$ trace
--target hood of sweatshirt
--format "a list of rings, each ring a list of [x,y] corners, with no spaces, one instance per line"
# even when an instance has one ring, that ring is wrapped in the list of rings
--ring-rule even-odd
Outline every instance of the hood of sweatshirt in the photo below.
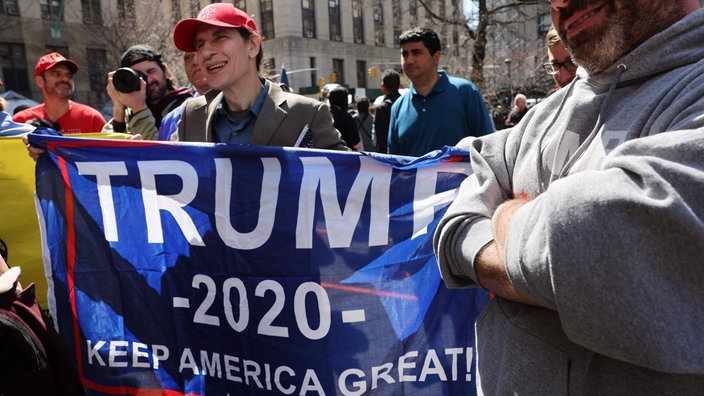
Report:
[[[690,121],[700,115],[699,106],[691,107],[704,96],[704,9],[700,9],[688,15],[667,29],[655,35],[615,62],[602,72],[591,75],[580,67],[574,81],[554,94],[530,111],[518,127],[524,144],[528,135],[542,148],[537,160],[539,178],[544,179],[545,169],[552,176],[540,182],[542,191],[551,182],[575,170],[593,168],[616,146],[626,140],[671,130],[700,126]]]
[[[655,35],[615,62],[603,72],[592,75],[581,73],[580,78],[586,78],[593,86],[608,89],[617,73],[619,65],[625,65],[627,70],[620,78],[618,86],[641,82],[676,68],[696,63],[704,59],[704,39],[702,27],[704,23],[704,8],[687,15],[670,28]]]

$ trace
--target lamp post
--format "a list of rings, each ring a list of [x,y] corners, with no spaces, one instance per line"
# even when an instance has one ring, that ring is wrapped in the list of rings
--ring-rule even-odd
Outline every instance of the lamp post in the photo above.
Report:
[[[511,59],[507,58],[503,61],[507,66],[508,70],[509,88],[510,95],[509,99],[509,103],[512,101],[513,97],[512,83],[511,74]]]

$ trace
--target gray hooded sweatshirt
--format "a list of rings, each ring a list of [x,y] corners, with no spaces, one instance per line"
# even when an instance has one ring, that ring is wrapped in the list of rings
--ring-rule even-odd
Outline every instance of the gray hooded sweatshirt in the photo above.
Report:
[[[467,179],[436,230],[434,244],[443,280],[450,287],[470,287],[478,285],[473,262],[478,251],[493,239],[490,220],[497,206],[513,197],[524,196],[531,201],[516,212],[507,231],[506,272],[516,288],[551,309],[532,307],[495,297],[478,319],[476,333],[480,393],[503,395],[677,395],[704,394],[704,148],[704,10],[696,11],[637,47],[602,73],[587,75],[581,68],[575,81],[532,109],[516,127],[480,138],[464,140],[459,145],[469,150],[474,174]]]

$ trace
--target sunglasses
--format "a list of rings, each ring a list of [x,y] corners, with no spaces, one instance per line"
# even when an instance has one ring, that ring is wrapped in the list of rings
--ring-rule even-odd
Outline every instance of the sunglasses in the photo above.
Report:
[[[564,62],[547,62],[542,65],[545,71],[550,75],[554,75],[559,73],[562,68],[563,68],[568,72],[572,73],[576,72],[578,66],[570,59],[569,59]]]

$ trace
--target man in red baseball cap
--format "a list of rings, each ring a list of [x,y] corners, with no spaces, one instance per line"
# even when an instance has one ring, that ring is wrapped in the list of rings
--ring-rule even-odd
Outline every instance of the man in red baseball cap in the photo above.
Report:
[[[334,128],[330,112],[326,105],[316,100],[284,91],[277,85],[259,76],[259,70],[263,55],[261,38],[254,20],[247,14],[228,3],[214,3],[203,8],[197,17],[182,20],[176,26],[174,32],[174,42],[177,48],[183,51],[195,53],[195,58],[204,72],[208,83],[212,89],[204,95],[186,102],[178,130],[178,139],[182,141],[193,141],[285,146],[299,145],[299,137],[305,136],[306,146],[325,149],[348,150],[338,131]]]
[[[59,132],[68,133],[100,132],[106,120],[97,110],[69,99],[74,94],[74,76],[79,68],[77,63],[56,52],[40,57],[36,65],[34,75],[35,82],[42,92],[45,102],[19,112],[12,117],[15,122],[26,122],[35,118],[45,119],[54,122],[60,126]]]

